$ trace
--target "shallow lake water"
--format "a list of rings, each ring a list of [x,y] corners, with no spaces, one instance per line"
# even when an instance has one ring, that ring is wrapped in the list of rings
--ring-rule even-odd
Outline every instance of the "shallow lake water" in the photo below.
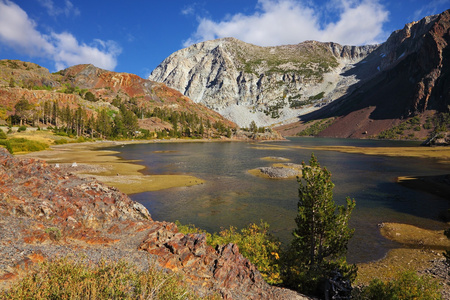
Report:
[[[269,166],[274,163],[261,158],[272,156],[288,158],[292,164],[310,160],[312,151],[303,149],[289,149],[284,146],[319,146],[332,145],[373,147],[390,146],[417,146],[417,143],[361,140],[305,138],[293,138],[286,142],[275,142],[259,144],[240,142],[166,143],[135,144],[113,149],[120,152],[119,157],[129,160],[140,160],[139,164],[146,166],[144,174],[187,174],[196,176],[207,181],[201,185],[131,195],[132,199],[141,203],[148,208],[154,220],[165,221],[179,221],[185,224],[191,223],[210,232],[215,232],[232,225],[240,229],[252,222],[258,223],[263,220],[269,223],[275,235],[286,243],[291,239],[291,233],[295,226],[298,197],[298,184],[295,179],[287,180],[272,180],[252,176],[247,171],[258,167]],[[442,229],[445,225],[437,220],[439,212],[449,207],[450,201],[428,193],[404,187],[395,182],[396,177],[403,176],[436,175],[449,173],[449,167],[430,159],[402,158],[341,153],[333,151],[313,151],[319,162],[330,170],[334,184],[334,200],[339,204],[344,204],[347,196],[355,199],[357,204],[352,216],[350,224],[355,230],[355,234],[350,243],[349,248],[348,260],[353,263],[375,260],[384,256],[389,249],[396,247],[395,243],[384,239],[379,233],[377,225],[383,222],[401,222],[432,229]]]

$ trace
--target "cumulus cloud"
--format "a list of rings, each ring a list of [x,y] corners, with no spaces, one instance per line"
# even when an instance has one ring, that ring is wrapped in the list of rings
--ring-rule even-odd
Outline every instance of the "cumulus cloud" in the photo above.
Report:
[[[116,59],[121,50],[114,41],[103,41],[98,39],[94,40],[93,45],[80,44],[72,34],[65,32],[58,34],[53,32],[50,39],[55,46],[55,50],[53,51],[56,67],[58,70],[66,68],[66,67],[78,64],[91,63],[99,67],[112,70],[118,64]]]
[[[90,45],[78,42],[76,38],[71,34],[66,32],[61,33],[51,32],[48,34],[43,34],[36,29],[36,23],[28,17],[27,13],[14,3],[8,0],[0,0],[0,43],[17,51],[28,55],[32,57],[42,57],[53,60],[55,64],[55,68],[59,70],[75,64],[90,63],[94,64],[98,67],[110,70],[114,70],[117,64],[117,58],[121,51],[120,47],[113,41],[94,40]]]
[[[223,20],[217,22],[207,18],[198,18],[199,24],[196,31],[183,45],[187,46],[202,41],[225,37],[234,37],[249,43],[264,46],[270,46],[288,44],[296,44],[305,40],[330,41],[348,45],[357,45],[377,43],[382,41],[386,36],[382,29],[382,25],[388,20],[388,13],[378,0],[330,0],[325,7],[312,6],[310,1],[292,0],[259,0],[255,12],[250,15],[239,14],[228,16]],[[337,16],[334,20],[330,19],[330,15]],[[330,20],[324,24],[324,20]]]

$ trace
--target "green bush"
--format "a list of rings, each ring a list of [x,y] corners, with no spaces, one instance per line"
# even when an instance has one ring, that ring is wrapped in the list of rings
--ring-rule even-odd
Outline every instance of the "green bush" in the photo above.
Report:
[[[23,132],[27,130],[27,127],[24,125],[23,125],[18,128],[18,132]]]
[[[326,119],[320,120],[315,123],[297,134],[299,136],[314,136],[318,134],[322,131],[329,127],[333,122],[335,120],[332,118],[328,119]]]
[[[14,152],[9,141],[9,140],[2,139],[1,141],[0,139],[0,145],[5,147],[8,151],[11,154],[15,153]]]
[[[67,137],[68,135],[66,132],[62,131],[58,131],[54,133],[56,134],[54,135],[61,136]]]
[[[0,299],[213,299],[213,297],[201,298],[196,295],[183,283],[182,278],[174,273],[166,273],[152,264],[147,271],[140,271],[137,267],[123,261],[115,262],[109,262],[101,261],[98,265],[86,264],[70,259],[65,258],[49,262],[44,262],[38,271],[30,274],[15,284],[8,290],[0,291]]]
[[[325,93],[326,92],[320,92],[319,94],[312,96],[309,97],[309,100],[318,100],[323,98]]]
[[[222,245],[230,243],[236,244],[239,248],[241,254],[252,262],[258,269],[261,273],[264,279],[270,284],[277,284],[281,283],[280,268],[280,261],[281,243],[269,233],[269,225],[263,221],[258,225],[253,223],[239,231],[232,225],[229,229],[225,229],[212,235],[192,225],[182,225],[177,221],[176,223],[180,232],[185,234],[190,233],[206,233],[207,243],[212,246]]]
[[[397,299],[434,300],[443,299],[437,281],[430,276],[420,276],[412,271],[407,271],[398,274],[393,280],[385,282],[378,279],[373,280],[368,286],[355,293],[355,299],[385,300],[386,299]]]
[[[254,224],[254,222],[239,232],[232,226],[228,229],[222,230],[219,234],[215,233],[212,237],[212,246],[221,245],[229,243],[234,243],[239,247],[240,253],[256,266],[261,273],[264,279],[270,284],[277,284],[281,283],[280,255],[281,249],[280,250],[281,243],[273,236],[269,233],[269,224],[261,221],[260,225]]]
[[[7,139],[7,135],[6,134],[1,128],[0,130],[0,139]]]
[[[85,97],[84,95],[85,100],[92,102],[96,102],[100,99],[97,99],[93,93],[89,91],[87,93],[86,91]]]
[[[68,143],[67,139],[63,138],[56,140],[54,142],[55,145],[59,145],[66,144]]]
[[[81,136],[79,136],[76,141],[78,143],[82,143],[87,141],[85,137]]]

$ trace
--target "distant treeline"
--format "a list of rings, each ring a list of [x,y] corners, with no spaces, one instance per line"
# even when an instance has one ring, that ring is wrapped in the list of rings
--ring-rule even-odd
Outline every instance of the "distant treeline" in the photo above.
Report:
[[[135,98],[124,100],[117,96],[112,102],[114,109],[109,108],[87,109],[79,105],[75,108],[68,105],[61,105],[57,100],[48,100],[36,105],[31,104],[24,96],[15,106],[15,114],[8,117],[7,121],[11,125],[33,125],[41,124],[51,127],[55,132],[75,136],[84,136],[92,138],[114,139],[121,138],[139,138],[190,137],[209,137],[224,136],[231,137],[232,129],[219,121],[213,123],[208,119],[204,120],[195,113],[190,112],[176,111],[167,108],[157,107],[150,109],[139,107]],[[139,127],[138,119],[152,118],[155,117],[172,125],[152,132],[147,129],[143,129]],[[98,101],[92,93],[88,92],[84,94],[86,100],[93,102]]]

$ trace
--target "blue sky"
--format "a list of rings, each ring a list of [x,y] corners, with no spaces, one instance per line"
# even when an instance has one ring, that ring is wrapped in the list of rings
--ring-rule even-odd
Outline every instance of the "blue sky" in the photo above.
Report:
[[[231,36],[260,46],[296,44],[306,40],[331,41],[351,45],[378,43],[385,41],[392,31],[403,28],[406,23],[419,20],[425,16],[440,13],[450,8],[450,0],[231,0],[168,0],[164,1],[136,0],[126,1],[112,0],[0,0],[0,59],[18,59],[37,63],[53,72],[76,64],[91,63],[102,68],[119,72],[133,73],[145,78],[160,63],[173,52],[197,42]]]

